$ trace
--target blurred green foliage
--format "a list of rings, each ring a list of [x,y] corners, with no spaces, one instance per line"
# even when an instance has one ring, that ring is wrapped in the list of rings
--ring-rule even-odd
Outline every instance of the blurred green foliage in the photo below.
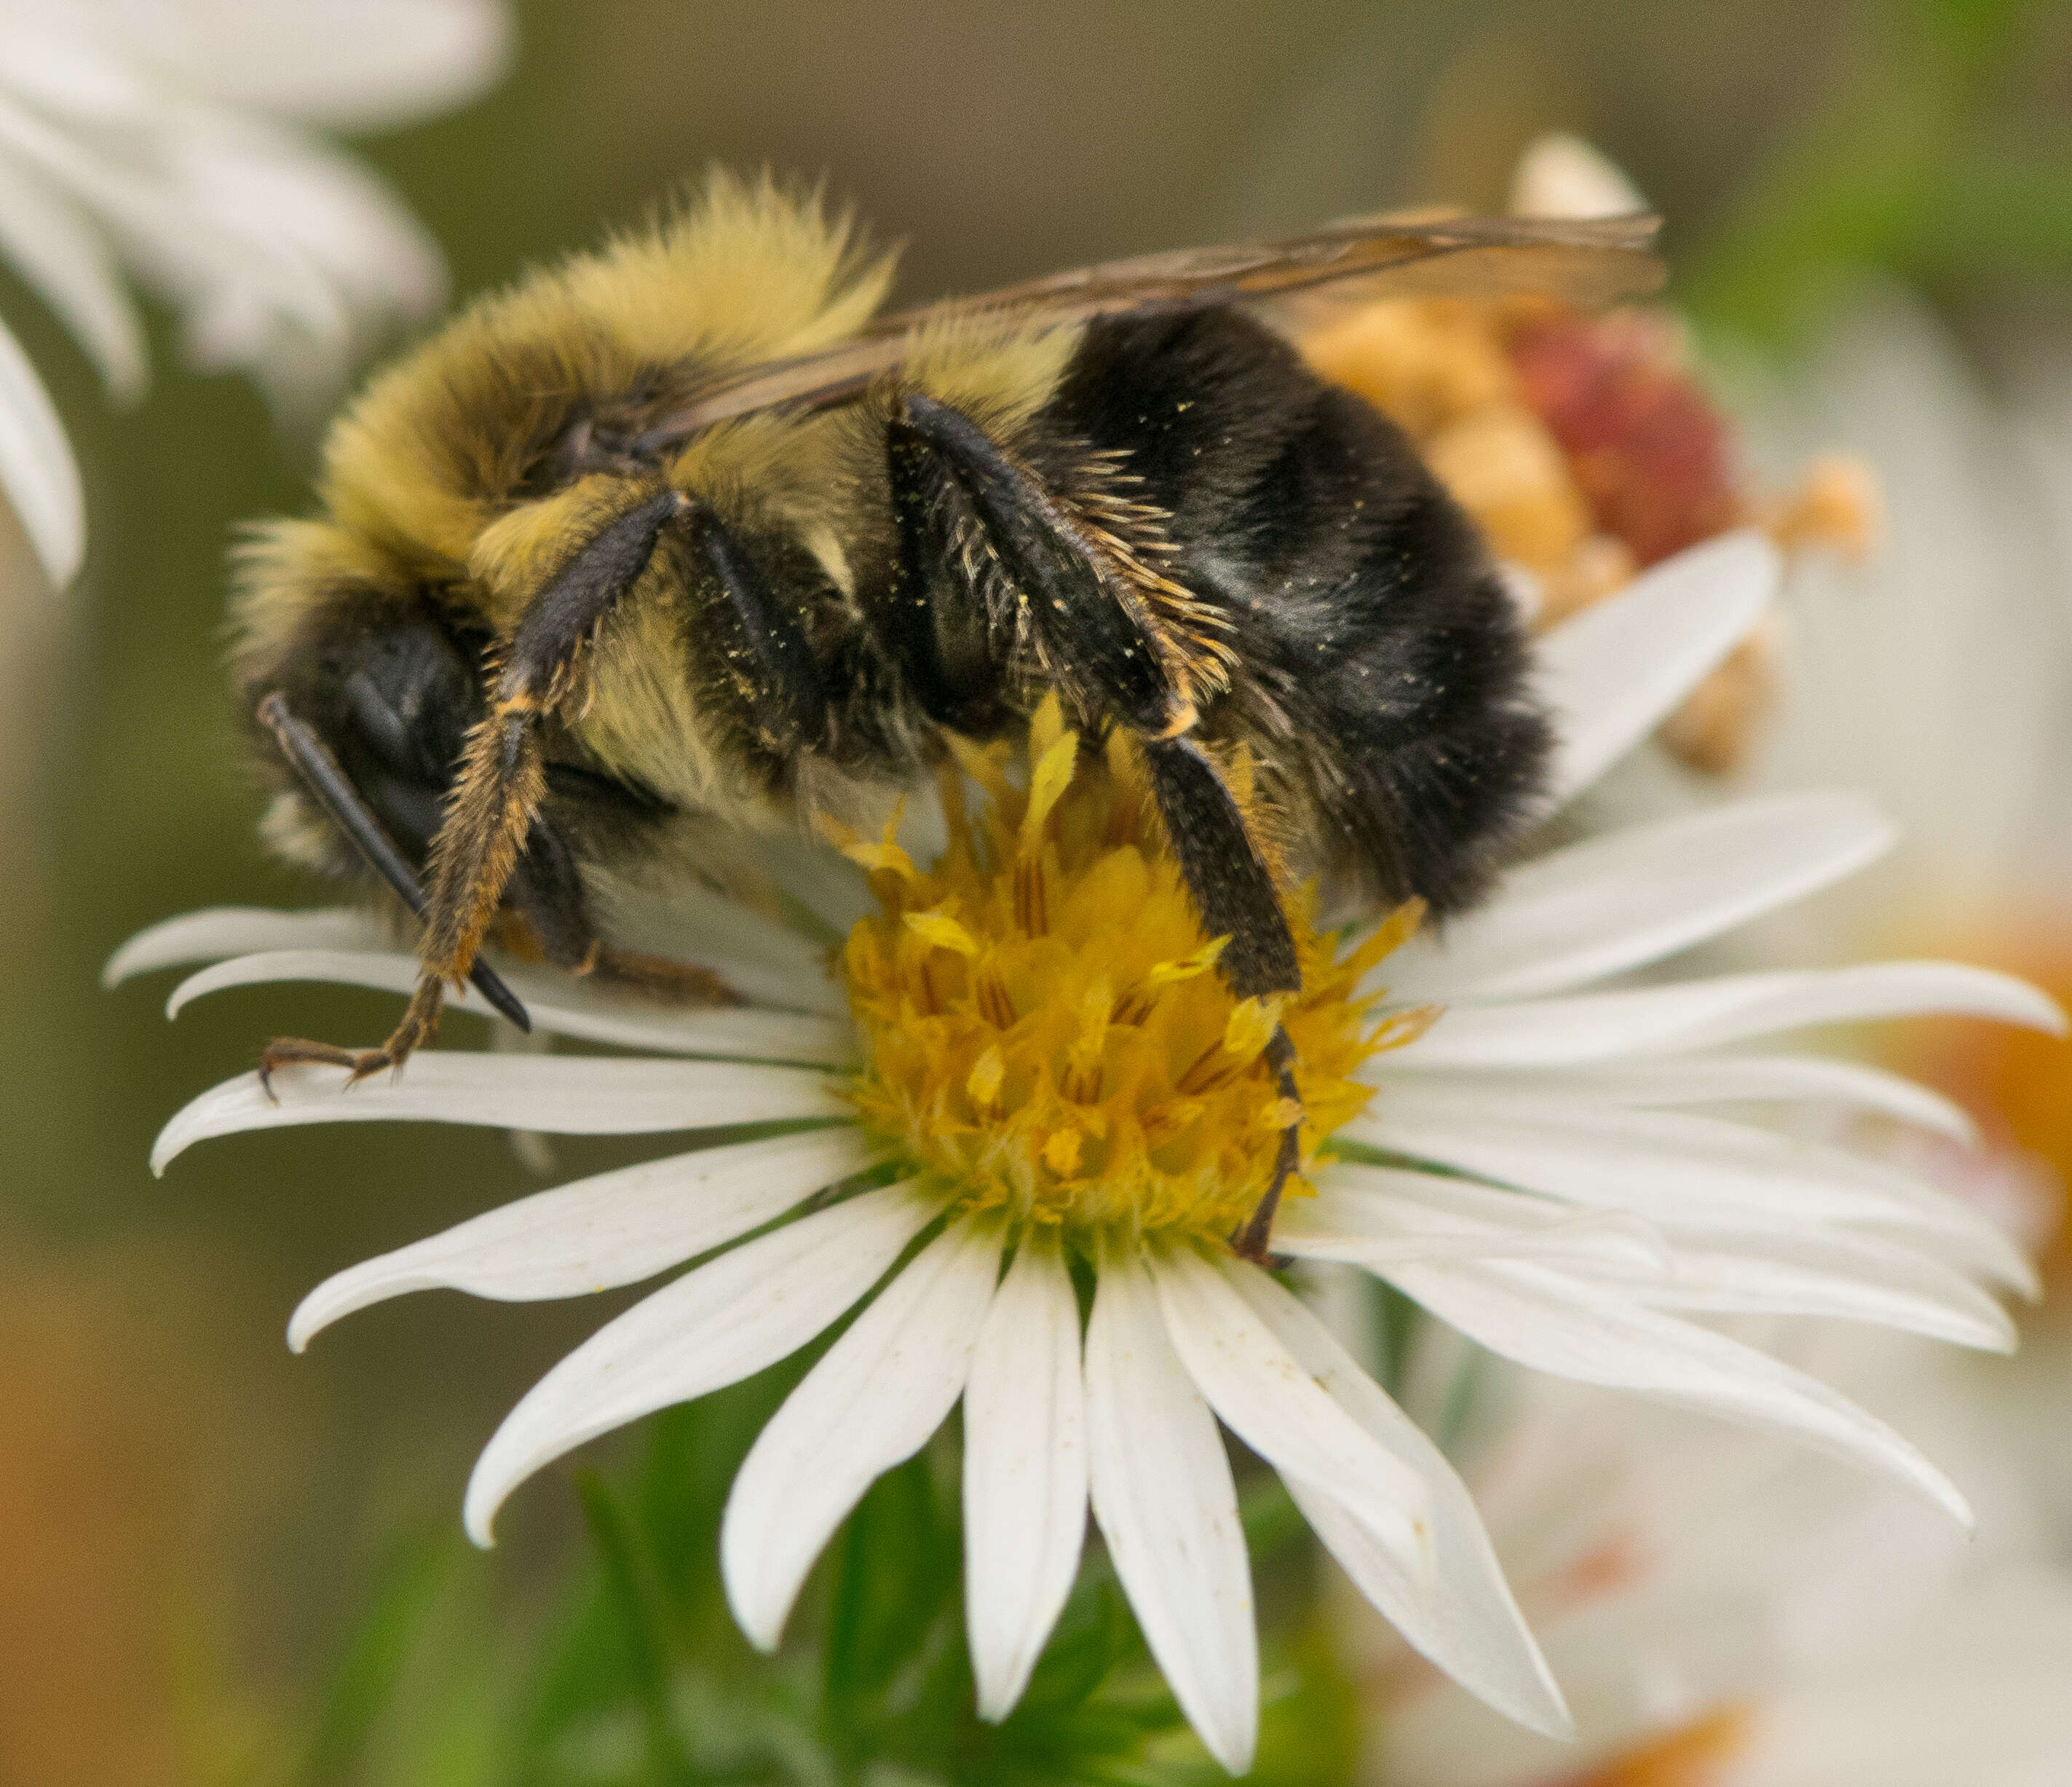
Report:
[[[323,1787],[380,1781],[463,1787],[898,1787],[981,1782],[998,1787],[1202,1787],[1226,1778],[1193,1737],[1153,1666],[1104,1554],[1091,1556],[1020,1704],[997,1726],[978,1720],[964,1632],[956,1438],[952,1431],[876,1483],[828,1547],[775,1656],[758,1655],[734,1628],[715,1568],[721,1517],[734,1471],[804,1364],[795,1361],[750,1382],[651,1419],[635,1466],[576,1478],[591,1544],[523,1646],[511,1644],[494,1590],[496,1563],[461,1558],[457,1541],[430,1539],[403,1547],[376,1583],[357,1632],[339,1662],[294,1779]],[[1355,1745],[1353,1699],[1317,1621],[1305,1526],[1276,1477],[1260,1471],[1240,1503],[1266,1620],[1261,1763],[1248,1780],[1288,1787],[1328,1787],[1348,1777]]]
[[[1782,131],[1730,203],[1725,220],[1692,258],[1679,297],[1704,320],[1780,345],[1796,345],[1830,313],[1864,271],[1878,269],[1954,303],[2012,279],[2063,282],[2072,275],[2072,95],[2064,86],[2072,44],[2072,13],[2052,0],[1900,0],[1868,11],[1863,37],[1829,93]]]

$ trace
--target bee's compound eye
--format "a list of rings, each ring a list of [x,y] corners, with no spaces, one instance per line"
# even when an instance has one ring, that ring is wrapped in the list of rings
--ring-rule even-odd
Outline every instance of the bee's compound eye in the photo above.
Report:
[[[373,676],[364,668],[353,669],[343,680],[343,694],[355,720],[368,739],[384,758],[397,765],[409,763],[413,755],[409,733],[402,714]]]
[[[388,769],[442,786],[480,702],[475,677],[464,655],[440,628],[427,620],[400,619],[357,642],[341,665],[338,689],[356,732]]]

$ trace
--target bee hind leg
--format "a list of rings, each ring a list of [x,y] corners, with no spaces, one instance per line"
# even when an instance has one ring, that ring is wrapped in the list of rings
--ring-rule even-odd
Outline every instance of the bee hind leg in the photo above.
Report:
[[[1275,1262],[1268,1248],[1279,1202],[1288,1182],[1300,1169],[1300,1118],[1281,1130],[1274,1170],[1268,1185],[1248,1221],[1229,1238],[1233,1250],[1241,1258],[1264,1266]],[[1296,1052],[1285,1027],[1277,1025],[1264,1054],[1275,1074],[1281,1096],[1300,1106],[1301,1101],[1295,1074]]]
[[[930,544],[929,518],[939,500],[954,493],[967,509],[983,550],[959,556],[996,566],[1004,577],[971,576],[968,599],[980,609],[1011,595],[1015,609],[990,616],[997,628],[1026,628],[1063,692],[1079,707],[1124,727],[1141,747],[1156,802],[1207,936],[1230,938],[1218,966],[1240,999],[1299,991],[1301,962],[1267,854],[1216,764],[1192,737],[1202,646],[1184,638],[1179,622],[1198,605],[1092,517],[1100,513],[1088,490],[1056,488],[967,414],[918,392],[906,394],[887,426],[887,457],[905,578],[913,583],[896,643],[923,692],[935,690],[946,723],[955,723],[950,616],[923,603],[919,559]],[[1300,1118],[1284,1128],[1268,1186],[1231,1244],[1245,1258],[1264,1260],[1278,1201],[1300,1163]],[[1280,1095],[1300,1107],[1293,1045],[1278,1026],[1267,1052]]]
[[[1301,982],[1299,958],[1272,870],[1237,800],[1207,754],[1190,739],[1141,741],[1154,799],[1207,934],[1230,937],[1219,965],[1228,985],[1241,998],[1261,998],[1299,990]],[[1273,1220],[1286,1184],[1300,1168],[1300,1115],[1282,1129],[1273,1173],[1252,1215],[1230,1239],[1234,1252],[1256,1263],[1267,1263]],[[1301,1108],[1295,1048],[1285,1027],[1277,1024],[1264,1053],[1281,1098]]]

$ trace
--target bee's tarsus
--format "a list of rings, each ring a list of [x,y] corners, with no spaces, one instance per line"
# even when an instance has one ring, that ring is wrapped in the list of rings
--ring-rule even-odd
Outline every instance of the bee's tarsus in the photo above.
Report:
[[[298,1065],[335,1066],[347,1069],[347,1088],[386,1066],[401,1066],[385,1047],[376,1049],[353,1049],[305,1039],[281,1038],[271,1041],[262,1052],[257,1070],[259,1082],[270,1103],[280,1102],[273,1076],[282,1068]]]
[[[1141,740],[1151,786],[1167,835],[1198,908],[1205,936],[1231,937],[1217,965],[1225,980],[1242,998],[1299,990],[1301,966],[1272,867],[1236,800],[1213,760],[1197,742],[1183,739]]]
[[[1300,1168],[1300,1118],[1282,1130],[1273,1174],[1268,1185],[1247,1222],[1231,1238],[1233,1252],[1257,1265],[1275,1266],[1282,1262],[1268,1250],[1279,1202],[1287,1183]],[[1301,1103],[1294,1069],[1297,1053],[1285,1027],[1277,1025],[1264,1052],[1264,1058],[1275,1072],[1281,1097]]]

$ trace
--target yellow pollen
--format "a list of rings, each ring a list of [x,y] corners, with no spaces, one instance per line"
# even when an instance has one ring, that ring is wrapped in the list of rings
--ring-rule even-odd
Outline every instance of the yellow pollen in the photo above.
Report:
[[[1302,1161],[1372,1097],[1355,1074],[1369,1056],[1420,1033],[1429,1011],[1378,1011],[1383,994],[1358,995],[1364,975],[1416,928],[1420,911],[1406,907],[1345,956],[1313,928],[1314,891],[1286,896],[1304,976],[1301,991],[1282,998],[1236,1000],[1215,967],[1225,940],[1206,941],[1149,797],[1134,747],[1115,734],[1104,751],[1084,748],[1051,700],[1031,723],[1025,788],[1009,774],[1013,748],[956,744],[957,766],[943,776],[948,848],[925,872],[893,841],[839,840],[869,874],[881,910],[854,926],[839,960],[867,1063],[848,1092],[859,1113],[947,1202],[1062,1229],[1083,1246],[1105,1233],[1183,1234],[1220,1241],[1244,1223],[1272,1178],[1281,1132],[1297,1115],[1263,1056],[1277,1025],[1285,1025],[1297,1052]],[[1248,798],[1249,767],[1227,766],[1233,788]],[[968,812],[966,779],[985,797],[983,813]]]

